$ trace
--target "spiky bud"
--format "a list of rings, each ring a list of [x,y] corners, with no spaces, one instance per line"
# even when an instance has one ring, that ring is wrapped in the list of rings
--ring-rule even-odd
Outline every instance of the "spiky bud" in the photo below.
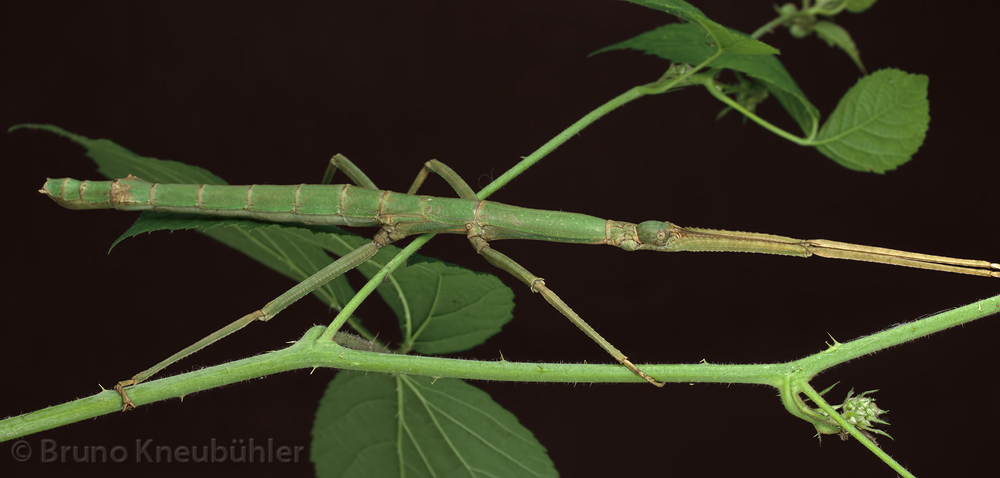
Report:
[[[860,430],[866,432],[878,434],[892,438],[892,437],[883,431],[876,428],[877,425],[889,425],[889,423],[878,417],[888,411],[880,409],[876,404],[874,398],[866,395],[876,392],[877,390],[866,391],[854,397],[852,389],[848,394],[843,403],[833,408],[841,410],[841,415],[850,423]],[[846,439],[846,432],[842,432],[842,437]]]

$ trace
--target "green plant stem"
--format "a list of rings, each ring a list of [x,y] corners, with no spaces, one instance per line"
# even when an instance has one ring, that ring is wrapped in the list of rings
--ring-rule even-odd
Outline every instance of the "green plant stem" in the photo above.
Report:
[[[939,332],[988,315],[1000,312],[1000,295],[915,321],[898,325],[877,333],[859,338],[846,343],[834,343],[825,351],[796,361],[795,365],[816,373],[857,358]]]
[[[137,406],[171,398],[182,398],[193,393],[285,371],[323,367],[381,373],[419,375],[437,378],[454,378],[502,381],[579,383],[645,383],[642,379],[618,364],[548,364],[499,361],[479,361],[378,353],[348,349],[330,341],[317,341],[327,327],[313,327],[298,341],[286,349],[140,384],[129,389],[130,397]],[[1000,294],[993,297],[843,344],[835,344],[826,350],[799,360],[775,364],[718,365],[705,363],[682,365],[658,364],[640,366],[646,371],[664,381],[686,383],[742,383],[771,385],[782,391],[783,400],[789,407],[787,394],[807,392],[808,380],[825,369],[865,354],[871,353],[957,325],[1000,312]],[[121,399],[116,391],[104,391],[95,395],[0,421],[0,442],[121,410]],[[813,421],[800,410],[794,410],[794,415]]]
[[[491,195],[560,146],[579,133],[585,128],[610,112],[628,103],[645,95],[641,88],[637,86],[630,89],[588,113],[577,121],[544,144],[534,152],[524,158],[514,166],[477,193],[479,199],[484,199]]]
[[[805,383],[801,385],[801,390],[815,403],[839,424],[842,430],[846,430],[850,434],[895,471],[904,477],[915,478],[911,473],[885,452],[869,437],[858,431],[856,427],[843,418],[841,414],[828,403],[823,398],[811,385]]]
[[[620,365],[523,363],[504,361],[480,361],[379,353],[349,349],[335,343],[316,340],[326,327],[319,326],[311,329],[298,341],[287,348],[253,357],[165,378],[141,383],[129,389],[130,398],[138,406],[172,398],[184,398],[193,393],[285,371],[323,367],[381,373],[401,373],[439,378],[456,378],[529,382],[645,383],[642,379]],[[0,442],[121,410],[121,397],[117,392],[108,390],[88,397],[0,421]],[[780,380],[780,374],[788,372],[765,365],[717,365],[695,364],[647,366],[651,371],[677,382],[760,383],[762,376],[768,384]]]
[[[596,108],[561,132],[503,174],[480,191],[476,196],[484,200],[567,141],[580,133],[583,129],[609,113],[626,104],[643,96],[664,93],[682,84],[721,55],[722,50],[720,49],[698,65],[675,77],[665,77],[653,83],[634,87]]]

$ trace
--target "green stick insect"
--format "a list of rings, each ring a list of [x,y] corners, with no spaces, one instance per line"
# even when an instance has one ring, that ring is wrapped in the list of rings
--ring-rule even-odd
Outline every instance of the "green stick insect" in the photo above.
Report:
[[[606,244],[630,251],[647,250],[668,252],[685,251],[752,252],[808,257],[812,256],[865,261],[989,277],[1000,278],[1000,263],[950,258],[825,240],[801,240],[775,235],[682,227],[663,221],[647,221],[636,224],[573,213],[522,208],[478,199],[472,189],[452,169],[437,161],[427,162],[406,194],[381,190],[347,158],[337,154],[331,161],[321,185],[246,185],[153,184],[133,176],[111,181],[80,181],[68,178],[48,180],[40,191],[69,209],[98,209],[111,208],[128,211],[152,211],[250,218],[263,221],[381,228],[372,241],[345,255],[258,310],[244,316],[115,387],[123,399],[123,411],[134,407],[124,388],[142,382],[169,365],[242,328],[256,320],[267,321],[294,302],[342,274],[364,263],[385,245],[411,235],[427,233],[463,234],[487,261],[515,276],[544,298],[625,367],[655,386],[664,385],[632,364],[624,354],[603,338],[536,276],[504,254],[490,247],[491,240],[522,239],[582,244]],[[458,194],[459,199],[415,195],[431,171],[443,177]],[[329,184],[336,170],[342,170],[358,186]]]

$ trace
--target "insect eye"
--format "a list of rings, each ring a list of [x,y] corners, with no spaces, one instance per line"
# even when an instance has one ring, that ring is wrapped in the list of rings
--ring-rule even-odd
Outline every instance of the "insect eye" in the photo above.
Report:
[[[639,240],[642,244],[659,246],[666,245],[670,237],[669,223],[657,221],[646,221],[637,225],[637,235]]]

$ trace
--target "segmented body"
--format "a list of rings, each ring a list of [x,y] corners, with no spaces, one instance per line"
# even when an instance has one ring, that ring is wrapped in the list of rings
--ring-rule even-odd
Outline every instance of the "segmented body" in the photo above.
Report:
[[[607,244],[627,250],[692,251],[741,251],[804,256],[811,255],[806,241],[773,235],[680,227],[667,222],[647,221],[638,224],[599,218],[583,214],[525,208],[489,201],[416,195],[369,189],[344,184],[330,185],[254,185],[158,184],[131,176],[113,181],[82,181],[66,178],[48,180],[40,191],[65,207],[72,209],[97,209],[112,208],[122,210],[204,214],[227,217],[242,217],[271,222],[293,222],[309,224],[366,227],[388,227],[390,240],[423,233],[447,233],[468,235],[471,228],[483,240],[523,239],[582,244]]]
[[[1000,264],[980,260],[958,259],[819,239],[803,240],[776,235],[684,227],[661,221],[645,221],[638,224],[604,219],[582,214],[524,208],[489,201],[405,194],[346,185],[254,185],[246,186],[152,183],[131,176],[113,181],[80,181],[68,178],[48,180],[40,191],[65,207],[73,209],[97,209],[110,208],[134,211],[146,210],[249,218],[266,221],[332,225],[382,227],[375,240],[382,245],[412,234],[431,233],[462,234],[481,242],[503,239],[523,239],[582,244],[608,244],[625,250],[753,252],[807,257],[814,255],[831,258],[858,260],[990,277],[1000,278]]]

